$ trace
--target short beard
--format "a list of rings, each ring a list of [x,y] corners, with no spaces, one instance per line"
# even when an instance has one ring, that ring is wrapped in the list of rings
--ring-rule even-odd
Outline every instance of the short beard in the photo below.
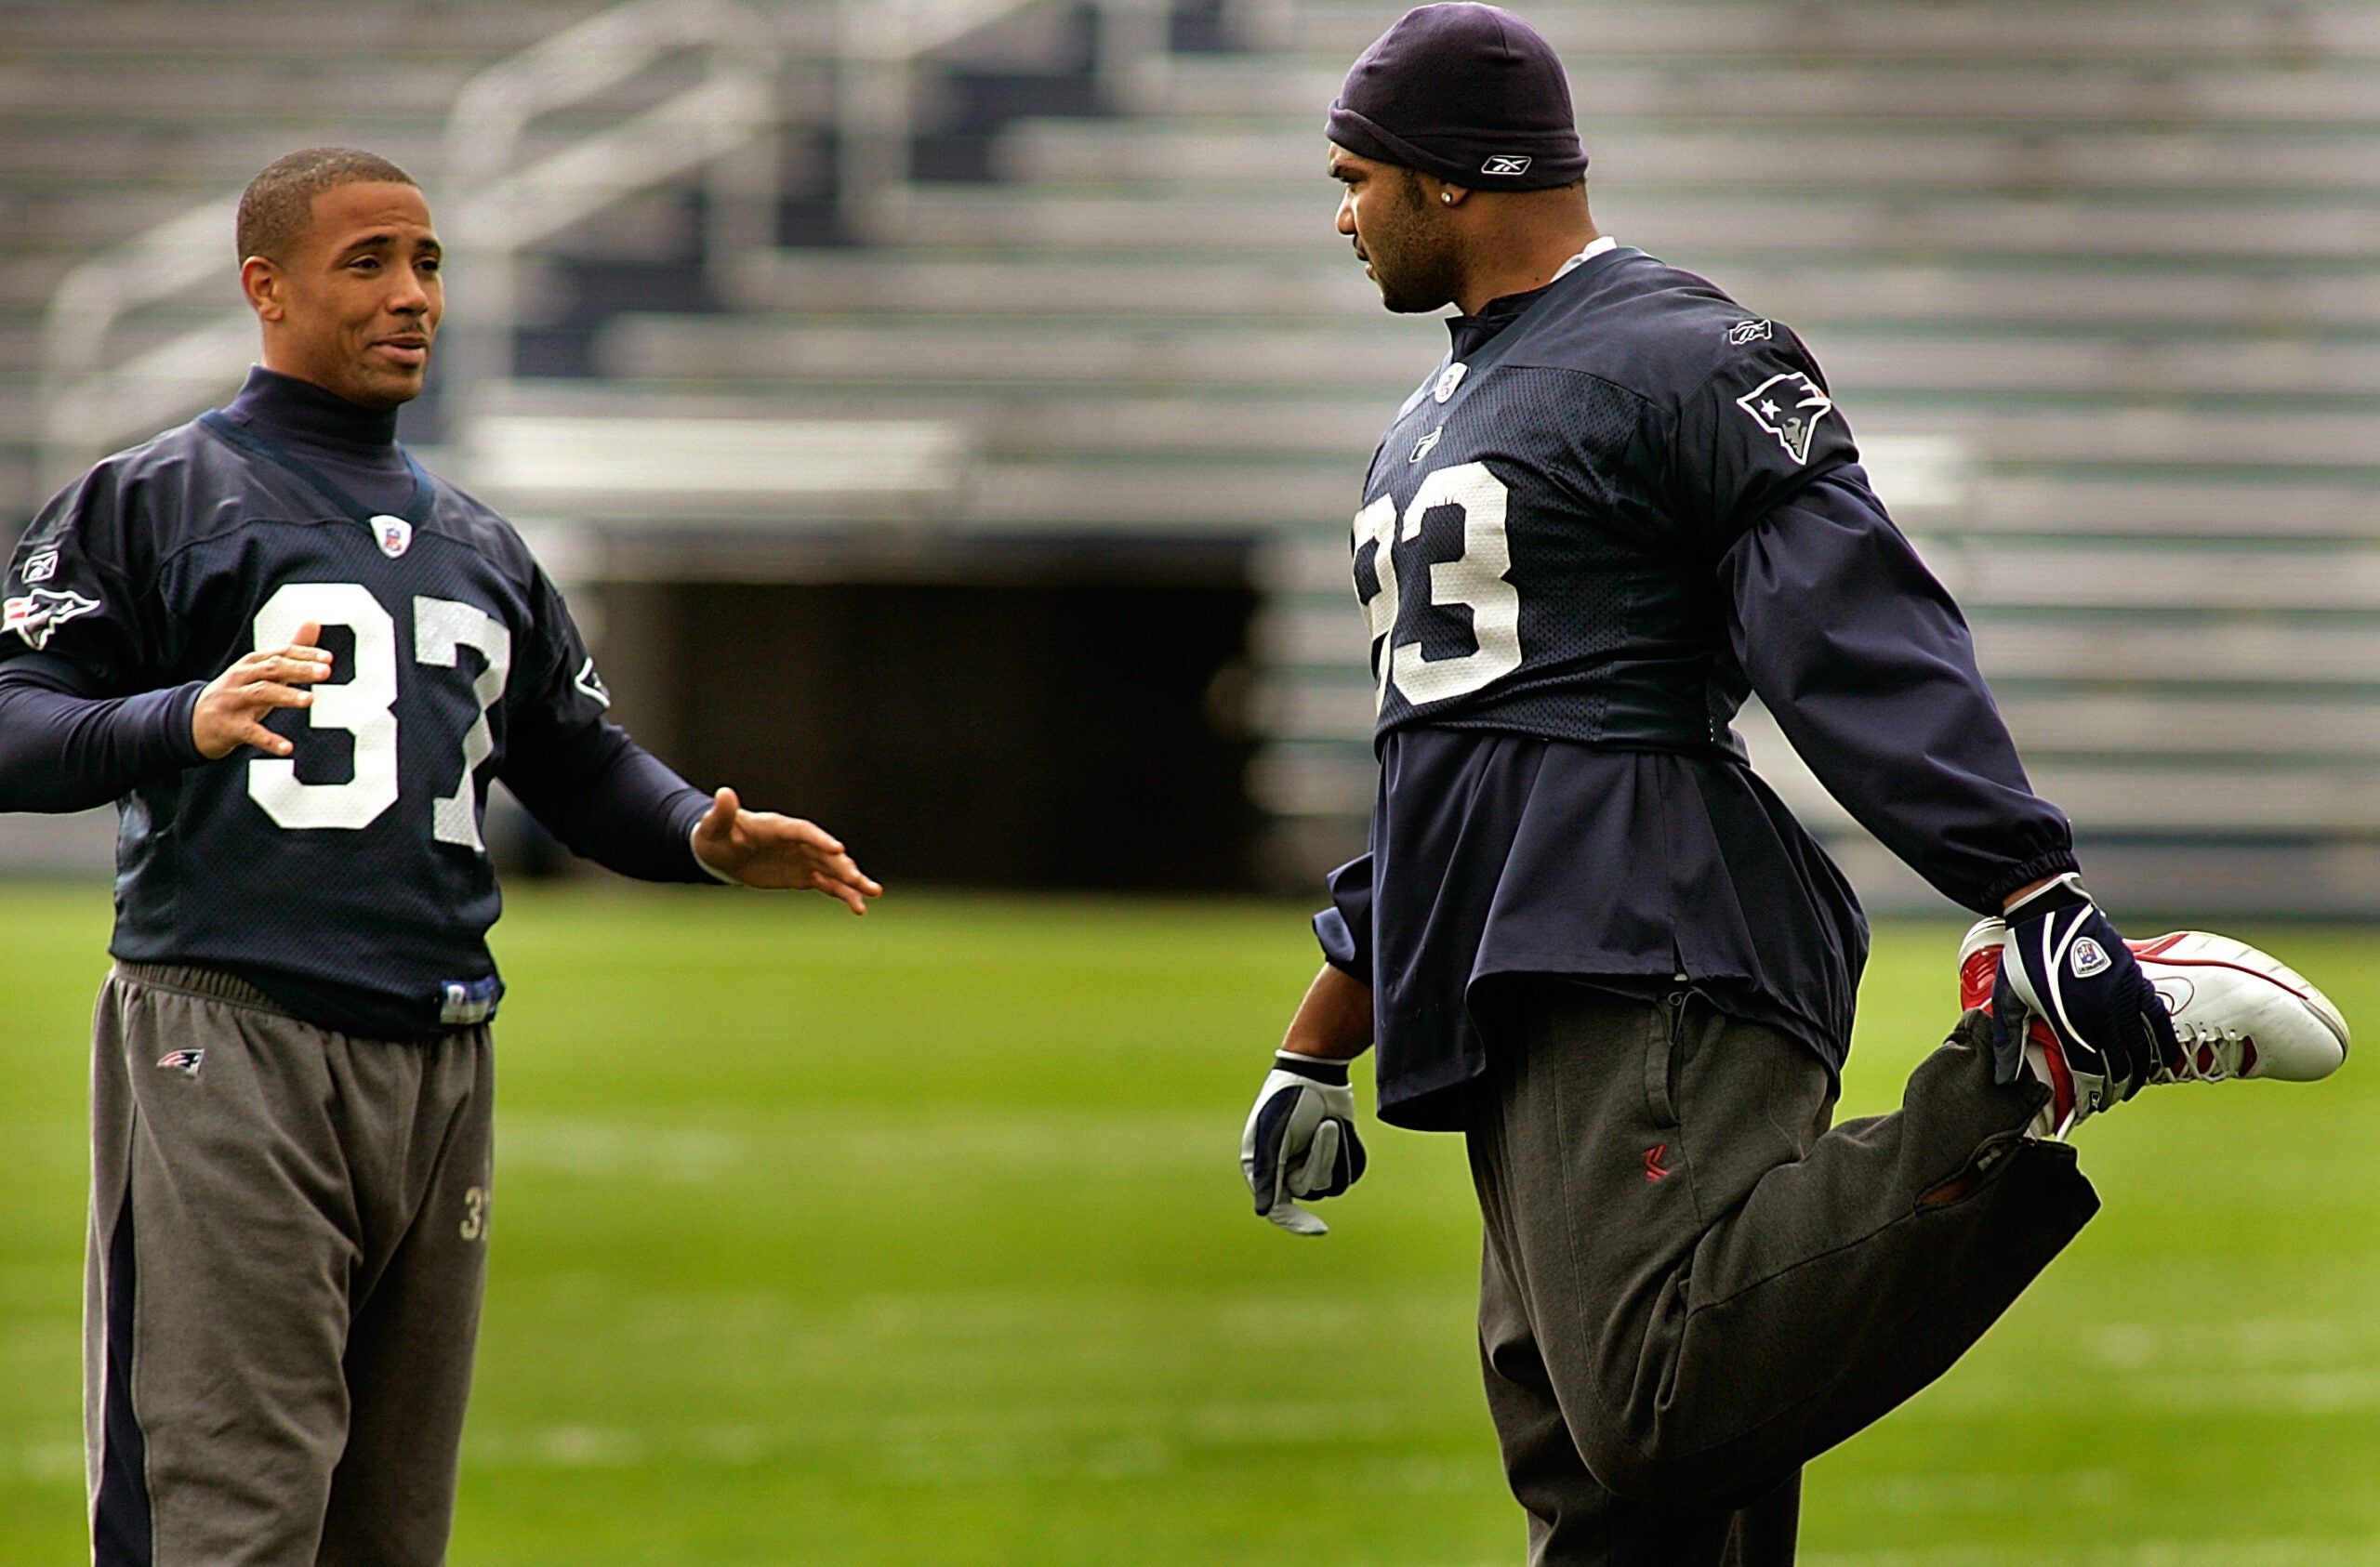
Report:
[[[1429,313],[1455,300],[1461,292],[1461,272],[1450,233],[1423,198],[1416,172],[1400,168],[1403,203],[1387,215],[1388,222],[1367,238],[1366,246],[1385,309],[1394,313]]]

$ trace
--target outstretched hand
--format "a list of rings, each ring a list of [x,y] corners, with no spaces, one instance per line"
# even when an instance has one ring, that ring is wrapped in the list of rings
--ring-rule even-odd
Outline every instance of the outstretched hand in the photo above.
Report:
[[[712,806],[693,830],[692,843],[697,859],[715,873],[747,887],[776,889],[812,889],[842,901],[856,915],[866,913],[866,899],[881,894],[882,887],[861,872],[840,841],[811,822],[776,813],[744,810],[734,789],[723,787],[716,792]]]
[[[267,729],[262,721],[278,709],[310,707],[314,697],[301,687],[328,679],[332,670],[332,655],[318,645],[322,625],[311,621],[299,625],[289,646],[254,652],[236,661],[202,690],[192,712],[192,739],[202,757],[218,760],[243,745],[252,745],[272,757],[286,757],[294,753],[293,742]]]

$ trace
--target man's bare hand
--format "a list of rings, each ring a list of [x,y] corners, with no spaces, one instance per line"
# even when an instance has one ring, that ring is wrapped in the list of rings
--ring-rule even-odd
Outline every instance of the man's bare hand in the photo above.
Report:
[[[332,672],[332,654],[317,646],[322,626],[311,622],[301,625],[288,647],[249,652],[204,688],[192,711],[192,735],[198,751],[209,760],[224,757],[242,745],[252,745],[271,756],[284,757],[294,753],[294,743],[265,728],[262,720],[279,708],[306,708],[314,701],[311,692],[298,688],[327,679]]]
[[[711,870],[746,886],[774,889],[812,889],[842,901],[856,915],[866,913],[866,900],[881,893],[883,888],[862,873],[837,839],[811,822],[771,812],[744,811],[733,788],[718,789],[711,808],[693,830],[693,847],[698,860]]]

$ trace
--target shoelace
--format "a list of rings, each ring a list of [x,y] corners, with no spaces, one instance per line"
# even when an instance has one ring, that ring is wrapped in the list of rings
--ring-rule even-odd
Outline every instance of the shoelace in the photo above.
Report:
[[[2237,1029],[2221,1028],[2202,1021],[2174,1018],[2173,1026],[2181,1049],[2178,1059],[2165,1062],[2145,1081],[2155,1086],[2187,1081],[2217,1082],[2243,1075],[2256,1061],[2254,1040]]]

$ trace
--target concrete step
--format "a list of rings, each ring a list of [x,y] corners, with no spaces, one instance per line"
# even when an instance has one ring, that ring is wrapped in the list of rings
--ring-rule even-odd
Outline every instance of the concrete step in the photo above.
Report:
[[[242,53],[230,58],[191,59],[162,53],[115,60],[69,59],[0,61],[0,111],[20,121],[50,113],[109,121],[127,128],[197,122],[230,128],[244,121],[295,126],[328,117],[344,123],[360,117],[443,119],[460,87],[486,60],[476,57],[439,59],[380,59],[360,65],[351,55],[311,60]]]
[[[389,0],[329,7],[301,0],[214,0],[200,6],[167,0],[125,0],[99,6],[86,0],[15,0],[0,12],[0,48],[13,56],[99,53],[239,52],[293,58],[371,50],[403,56],[437,52],[510,53],[604,8],[610,0],[510,0],[501,6],[457,6],[440,0]]]
[[[2196,546],[2172,540],[2111,541],[1919,535],[1914,541],[1927,564],[1960,602],[1977,609],[2093,610],[2108,607],[2231,615],[2274,615],[2304,612],[2380,614],[2380,547],[2362,541],[2280,550],[2240,541],[2227,547]]]
[[[1799,62],[1835,57],[1967,59],[2025,58],[2040,60],[2258,59],[2291,64],[2329,58],[2380,56],[2380,16],[2358,3],[2281,7],[2261,5],[2072,5],[2039,0],[1923,5],[1868,3],[1575,3],[1532,8],[1529,20],[1567,59],[1699,54]],[[1290,11],[1283,41],[1302,51],[1352,58],[1401,15],[1400,6],[1368,0],[1301,0]]]
[[[22,237],[34,249],[85,255],[129,238],[190,210],[205,197],[223,194],[221,189],[199,191],[174,188],[140,191],[97,191],[76,186],[47,196],[0,185],[0,233]]]
[[[1977,606],[1971,612],[1979,665],[2003,692],[2060,685],[2105,697],[2115,688],[2166,702],[2213,694],[2235,702],[2263,684],[2276,701],[2329,690],[2380,712],[2370,697],[2380,681],[2380,624],[2307,620],[2215,620],[2115,612],[2090,620],[2047,619]],[[1344,716],[1323,725],[1323,716],[1339,712],[1332,691],[1352,688],[1362,700],[1364,718],[1355,734],[1368,736],[1370,704],[1368,639],[1348,584],[1343,551],[1332,551],[1337,592],[1328,596],[1274,599],[1260,613],[1250,631],[1250,655],[1276,675],[1286,703],[1311,704],[1316,727],[1266,727],[1271,733],[1344,736]],[[1282,719],[1310,709],[1292,704]]]
[[[1995,694],[2021,754],[2036,757],[2136,756],[2169,759],[2228,757],[2269,762],[2281,758],[2367,761],[2380,757],[2380,705],[2364,693],[2335,699],[2186,692],[2168,695],[2092,693],[2038,694],[2003,691]]]
[[[1666,256],[1760,247],[1774,255],[1864,255],[1879,259],[1935,261],[1950,257],[2040,255],[2223,258],[2365,257],[2380,247],[2380,202],[2252,197],[2228,200],[2115,196],[2029,199],[1997,195],[1963,198],[1918,192],[1894,198],[1827,195],[1714,194],[1641,188],[1604,193],[1596,208],[1599,225],[1627,244]],[[1170,247],[1185,254],[1324,253],[1348,244],[1332,231],[1333,196],[1327,186],[1306,195],[1154,189],[1132,192],[1047,187],[1015,189],[927,186],[886,215],[877,238],[887,244],[939,250],[1138,253]]]
[[[2165,265],[2149,268],[2056,257],[1980,257],[1959,264],[1902,263],[1857,257],[1781,263],[1762,256],[1713,254],[1671,257],[1716,280],[1756,309],[1800,325],[1833,321],[2115,325],[2181,324],[2288,330],[2380,325],[2380,271],[2358,258],[2308,266]],[[1089,258],[1061,253],[986,257],[924,252],[787,250],[755,259],[739,295],[752,310],[829,314],[1353,318],[1384,323],[1377,288],[1348,256],[1331,249],[1302,257],[1183,258],[1169,252]],[[9,271],[0,262],[0,301],[9,297]]]
[[[436,137],[417,130],[363,134],[350,125],[292,133],[246,131],[222,138],[171,131],[83,141],[74,152],[55,161],[42,161],[6,127],[0,127],[0,163],[17,165],[0,168],[0,188],[23,204],[36,224],[43,205],[73,197],[116,198],[167,193],[191,205],[242,189],[245,181],[276,158],[301,146],[333,143],[364,146],[410,171],[439,166]],[[49,242],[50,234],[37,230],[0,237],[0,248]],[[85,231],[78,225],[67,237],[79,244]]]
[[[2257,536],[2248,520],[2232,537],[1981,537],[1971,533],[1912,532],[1918,552],[1957,600],[2002,639],[2026,635],[2019,625],[2054,625],[2077,638],[2096,638],[2108,628],[2213,633],[2255,638],[2315,630],[2380,634],[2380,540],[2361,536],[2293,542]],[[1350,590],[1345,537],[1316,537],[1276,546],[1263,578],[1268,593],[1336,599]],[[2081,666],[2069,672],[2069,680],[2114,680],[2135,676]],[[2380,663],[2360,676],[2365,685],[2380,685]],[[2250,678],[2212,673],[2209,681]]]
[[[1956,513],[1956,527],[1978,546],[1995,535],[2072,534],[2157,539],[2229,538],[2245,535],[2380,541],[2380,487],[2360,477],[2327,479],[2284,468],[2227,476],[2218,469],[2132,471],[2077,464],[2061,469],[1980,474]]]
[[[2365,539],[2380,533],[2380,450],[2373,415],[2188,415],[2167,411],[2065,409],[1990,414],[1895,407],[1853,418],[1874,484],[1895,514],[1914,526],[1990,539],[2023,534]],[[1086,473],[1097,506],[1139,504],[1106,497],[1118,481],[1101,466],[1159,457],[1200,470],[1188,480],[1152,477],[1148,482],[1210,487],[1223,470],[1246,467],[1271,486],[1312,471],[1342,476],[1265,514],[1267,520],[1328,523],[1353,508],[1360,476],[1397,400],[1397,392],[1270,387],[1235,394],[1154,386],[989,385],[971,395],[949,383],[800,385],[751,382],[638,382],[641,407],[743,418],[925,420],[958,424],[991,460],[1051,465],[1036,485],[1063,487]]]
[[[2017,736],[2034,790],[2064,810],[2083,840],[2105,835],[2250,836],[2266,839],[2283,834],[2369,833],[2380,827],[2380,768],[2359,755],[2264,761],[2217,754],[2185,764],[2153,750],[2132,756],[2103,753],[2060,754]],[[1755,767],[1805,822],[1830,837],[1851,825],[1849,816],[1828,796],[1765,713],[1748,713],[1739,727],[1752,751]]]
[[[996,451],[976,476],[963,513],[987,525],[1118,530],[1219,528],[1292,538],[1321,538],[1341,557],[1330,591],[1343,591],[1343,533],[1357,504],[1368,446],[1335,454],[1314,454],[1301,462],[1218,460],[1212,454],[1179,453],[1033,456]],[[2088,530],[2114,530],[2133,512],[2150,513],[2168,530],[2194,530],[2197,537],[2236,538],[2242,531],[2366,541],[2380,537],[2380,490],[2283,483],[2266,487],[2215,482],[2176,487],[2109,478],[2082,482],[2030,481],[1988,475],[1977,479],[1971,506],[1951,519],[1902,507],[1908,517],[1968,525],[1976,516],[1997,513],[1996,522],[2025,524],[2021,538]],[[2167,572],[2168,598],[2212,598],[2216,590],[2192,582],[2190,568]],[[2166,501],[2160,490],[2188,488],[2199,502],[2197,514]],[[2270,511],[2241,508],[2261,499]]]
[[[2380,767],[2354,759],[2282,766],[2206,760],[2185,768],[2152,754],[2132,758],[2028,757],[2028,770],[2036,791],[2067,811],[2095,868],[2135,847],[2122,840],[2155,836],[2178,861],[2158,876],[2133,877],[2134,900],[2203,904],[2211,848],[2219,865],[2225,845],[2250,838],[2255,847],[2231,855],[2243,868],[2270,867],[2275,836],[2367,836],[2380,830]],[[1263,808],[1285,816],[1363,818],[1370,810],[1377,774],[1367,745],[1349,740],[1269,744],[1250,770],[1250,793]],[[1758,771],[1862,882],[1864,899],[1871,871],[1904,885],[1913,879],[1866,838],[1764,715],[1749,712],[1739,725]],[[2327,908],[2318,875],[2306,889],[2272,890],[2258,906],[2266,912],[2301,912],[2311,903]],[[2368,916],[2376,903],[2370,863],[2349,852],[2354,896],[2335,905]],[[1941,913],[1941,902],[1917,889],[1924,906]],[[2305,855],[2307,873],[2330,868]]]
[[[2380,125],[2053,130],[2028,125],[1912,126],[1705,120],[1675,123],[1590,122],[1581,127],[1593,190],[1659,187],[1766,188],[1818,191],[1950,189],[2036,195],[2091,191],[2297,191],[2372,193],[2380,190]],[[1312,191],[1323,178],[1324,145],[1310,116],[1245,126],[1179,121],[1026,121],[1005,134],[995,154],[1004,177],[1025,182],[1138,182],[1280,183]]]
[[[115,362],[127,361],[193,330],[219,322],[225,310],[239,301],[228,261],[220,288],[212,291],[224,297],[146,309],[110,335],[109,344]],[[0,372],[37,373],[42,367],[43,312],[30,309],[0,311]],[[0,395],[0,428],[5,428],[7,399]]]
[[[2201,123],[2370,124],[2380,120],[2374,65],[2365,60],[2309,64],[1995,61],[1849,64],[1795,59],[1606,59],[1574,50],[1567,72],[1574,104],[1582,118],[1894,120],[2197,125]],[[1139,106],[1143,113],[1231,118],[1310,115],[1317,140],[1355,49],[1321,59],[1269,55],[1179,58]]]
[[[435,182],[444,168],[443,137],[447,102],[428,112],[327,113],[305,116],[230,115],[211,120],[162,115],[152,120],[126,117],[97,125],[79,116],[28,112],[0,115],[0,182],[14,191],[47,194],[76,187],[135,190],[170,186],[193,190],[195,199],[227,189],[237,190],[269,162],[300,146],[327,143],[361,145],[401,165],[421,180]],[[522,162],[553,152],[617,120],[615,115],[592,113],[543,119],[521,141]]]
[[[1912,405],[1907,399],[1845,403],[1847,417],[1865,449],[1883,450],[1888,441],[1945,443],[1945,463],[1971,469],[2015,469],[2056,465],[2212,470],[2223,467],[2362,469],[2380,481],[2380,411],[2326,413],[2310,410],[2259,412],[2132,407],[1978,408]]]
[[[2279,612],[2303,601],[2365,612],[2372,544],[2380,538],[2380,486],[2201,478],[2188,482],[2131,477],[2110,468],[2089,480],[1978,472],[1955,507],[1903,506],[1889,474],[1879,475],[1884,494],[1947,576],[1964,586],[1977,611],[2092,610],[2117,603],[2177,614]],[[1214,441],[1173,441],[1186,405],[1142,407],[1143,419],[1090,428],[1091,402],[1038,401],[997,405],[841,397],[771,403],[808,420],[940,423],[978,457],[946,504],[928,509],[938,525],[1025,533],[1227,533],[1315,542],[1326,563],[1313,586],[1334,600],[1344,592],[1345,526],[1355,508],[1371,440],[1302,452],[1229,450]],[[596,508],[613,518],[676,526],[702,517],[731,516],[750,526],[774,526],[769,515],[688,494]],[[586,503],[562,494],[517,500],[523,512],[570,516]],[[2296,538],[2356,546],[2331,557],[2294,557],[2283,547]],[[2225,547],[2175,551],[2172,542],[2192,536]],[[1249,448],[1260,438],[1245,426],[1223,433]],[[833,522],[832,507],[804,506],[804,518]],[[876,516],[864,508],[841,520],[857,525]],[[2154,546],[2127,552],[2126,538]],[[2267,553],[2240,552],[2251,541]]]
[[[2294,689],[2336,685],[2360,688],[2366,704],[2380,678],[2380,625],[2311,618],[2267,619],[2100,620],[2039,619],[1979,608],[1971,617],[1980,665],[1994,682],[2047,681],[2135,682],[2141,686],[2265,684]]]
[[[777,317],[639,314],[619,318],[602,336],[597,359],[607,374],[633,378],[1034,385],[1362,388],[1396,400],[1429,373],[1445,350],[1436,323],[1426,318],[1289,325],[1201,323],[1130,324],[1018,319],[969,323],[921,317],[827,323]],[[1847,411],[1871,392],[2056,393],[2134,399],[2323,398],[2380,395],[2380,339],[2366,334],[2293,337],[2091,334],[2082,331],[1966,333],[1945,330],[1890,336],[1849,324],[1801,326]]]
[[[2330,699],[2188,692],[2109,695],[2095,693],[2029,694],[2001,690],[1994,693],[2021,754],[2033,762],[2062,757],[2150,757],[2275,760],[2282,757],[2363,762],[2380,759],[2380,704],[2362,693]],[[1262,732],[1282,739],[1368,741],[1374,732],[1374,698],[1368,681],[1270,683],[1255,718]]]

